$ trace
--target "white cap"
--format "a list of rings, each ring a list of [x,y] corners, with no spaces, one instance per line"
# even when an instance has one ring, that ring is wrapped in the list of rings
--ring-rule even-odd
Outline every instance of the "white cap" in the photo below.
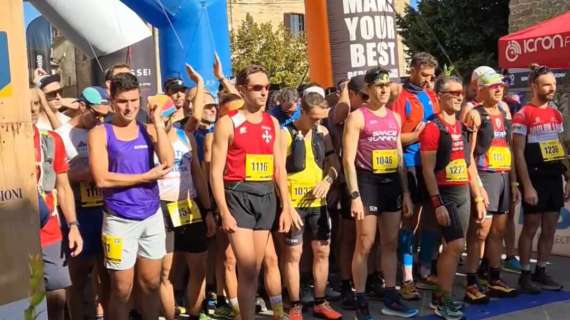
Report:
[[[324,98],[325,98],[325,93],[324,89],[318,86],[312,86],[307,88],[306,88],[303,93],[303,96],[305,96],[310,93],[316,93],[320,95]]]
[[[496,73],[496,71],[492,68],[488,66],[480,66],[473,70],[471,77],[471,82],[476,81],[478,81],[481,76],[488,73]]]

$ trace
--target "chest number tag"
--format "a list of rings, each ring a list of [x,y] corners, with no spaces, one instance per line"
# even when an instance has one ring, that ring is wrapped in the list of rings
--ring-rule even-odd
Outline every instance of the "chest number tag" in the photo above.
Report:
[[[185,225],[191,224],[202,221],[202,217],[197,205],[193,200],[187,199],[189,200],[181,200],[176,202],[172,202],[167,204],[168,213],[170,217],[173,227],[179,227]]]
[[[120,237],[108,234],[103,234],[102,236],[103,248],[104,246],[105,259],[113,263],[120,263],[122,260],[123,243],[123,239]]]
[[[372,150],[372,165],[373,173],[378,174],[393,173],[397,171],[399,158],[397,149],[391,149],[387,150]]]
[[[450,162],[445,168],[446,176],[447,181],[452,182],[464,182],[468,181],[467,165],[465,159],[458,159]]]
[[[245,181],[269,181],[273,179],[273,169],[274,163],[272,154],[267,155],[265,154],[246,154]]]
[[[101,192],[93,183],[85,182],[80,182],[80,198],[82,207],[97,207],[103,205],[103,197]]]
[[[489,165],[489,168],[497,170],[507,170],[511,168],[511,164],[512,158],[511,152],[509,148],[505,146],[491,146],[487,152],[487,156]]]
[[[540,142],[540,146],[541,152],[543,158],[545,162],[560,160],[564,159],[564,150],[559,140],[550,140],[546,141]]]
[[[312,183],[294,182],[290,184],[290,194],[291,200],[293,207],[322,207],[324,199],[314,198],[311,192],[314,188],[316,184]]]

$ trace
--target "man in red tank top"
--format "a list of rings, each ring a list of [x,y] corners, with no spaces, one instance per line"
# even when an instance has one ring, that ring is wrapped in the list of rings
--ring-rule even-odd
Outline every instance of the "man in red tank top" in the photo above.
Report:
[[[269,82],[265,69],[257,65],[250,65],[238,73],[236,83],[245,103],[242,109],[231,112],[219,119],[215,130],[212,151],[211,174],[211,184],[214,197],[220,212],[222,227],[228,234],[229,240],[236,257],[239,277],[238,298],[240,313],[243,320],[254,319],[257,282],[259,272],[269,238],[269,232],[274,224],[277,208],[276,185],[282,204],[278,227],[280,232],[288,232],[292,222],[299,228],[302,223],[298,216],[291,212],[287,184],[287,176],[280,148],[279,125],[276,119],[264,112],[268,96]]]

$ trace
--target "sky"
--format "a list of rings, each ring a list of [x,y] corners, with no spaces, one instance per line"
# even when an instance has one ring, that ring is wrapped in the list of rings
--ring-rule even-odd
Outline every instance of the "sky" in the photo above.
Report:
[[[410,4],[413,8],[417,8],[417,3],[421,0],[410,0]]]
[[[30,22],[39,16],[40,16],[40,13],[36,10],[32,4],[25,0],[24,5],[24,18],[25,26],[27,27]]]

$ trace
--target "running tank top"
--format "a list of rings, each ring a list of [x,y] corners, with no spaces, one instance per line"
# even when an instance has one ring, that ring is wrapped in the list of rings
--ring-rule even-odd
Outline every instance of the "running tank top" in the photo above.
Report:
[[[104,123],[107,139],[108,163],[108,168],[109,172],[128,174],[141,174],[153,169],[153,156],[154,150],[152,142],[144,126],[138,124],[138,135],[134,140],[126,141],[117,139],[114,133],[112,124],[108,123]],[[153,215],[159,209],[159,192],[157,182],[151,182],[128,187],[107,188],[103,189],[104,202],[105,208],[121,218],[133,220],[143,220]]]
[[[248,122],[244,114],[240,110],[236,110],[228,114],[233,122],[234,132],[232,141],[228,148],[224,176],[224,181],[229,182],[252,181],[272,181],[274,173],[273,150],[275,139],[275,127],[271,116],[267,113],[262,113],[262,121],[257,124]]]
[[[176,141],[171,142],[174,153],[174,163],[171,171],[161,179],[157,181],[160,195],[160,200],[172,202],[180,200],[193,199],[197,197],[197,193],[193,183],[191,167],[192,159],[192,150],[189,139],[183,129],[173,127],[172,130],[176,130],[177,137]],[[154,160],[155,164],[159,164],[158,156],[154,153]]]
[[[377,174],[385,174],[397,172],[399,161],[399,157],[397,147],[397,140],[400,132],[400,128],[393,111],[386,109],[386,115],[382,117],[375,115],[367,107],[360,107],[357,111],[362,112],[364,119],[364,127],[360,132],[357,149],[356,160],[356,167]]]
[[[304,170],[290,174],[288,174],[288,179],[289,193],[292,204],[295,207],[320,207],[325,205],[325,199],[315,199],[311,201],[303,201],[308,191],[312,191],[315,186],[323,179],[324,173],[323,171],[316,162],[312,144],[313,134],[317,130],[310,130],[311,134],[311,138],[304,137],[305,151],[305,166]],[[285,139],[287,140],[287,155],[291,154],[291,145],[294,138],[288,129]]]
[[[512,156],[508,141],[507,130],[502,112],[498,114],[494,115],[489,114],[489,125],[491,126],[493,135],[489,149],[484,153],[476,157],[477,169],[481,171],[500,172],[509,172],[511,169]],[[479,140],[479,132],[477,136]]]

